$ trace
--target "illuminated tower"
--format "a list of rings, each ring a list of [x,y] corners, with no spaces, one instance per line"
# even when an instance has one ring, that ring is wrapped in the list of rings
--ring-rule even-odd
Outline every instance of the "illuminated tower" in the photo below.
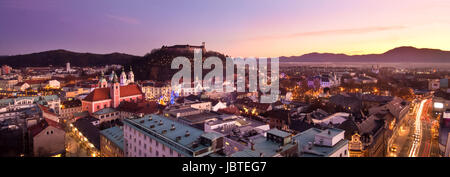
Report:
[[[112,106],[113,108],[117,108],[119,106],[120,100],[120,86],[117,75],[114,74],[113,78],[113,82],[111,83],[110,90],[110,94],[112,101]]]
[[[120,77],[120,85],[123,86],[127,85],[127,77],[125,73],[124,68],[122,68],[122,71]]]
[[[128,83],[134,83],[134,74],[130,65],[130,72],[128,74]]]
[[[101,75],[99,79],[98,86],[100,88],[106,88],[108,83],[107,82],[104,76],[104,74],[102,70]]]

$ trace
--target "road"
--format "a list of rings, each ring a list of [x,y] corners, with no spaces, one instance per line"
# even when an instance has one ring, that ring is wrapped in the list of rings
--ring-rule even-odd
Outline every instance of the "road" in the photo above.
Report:
[[[422,144],[422,149],[426,149],[423,145],[425,140],[421,139],[425,137],[423,133],[424,127],[423,129],[422,122],[422,116],[425,104],[428,101],[426,100],[422,100],[417,111],[414,123],[414,132],[412,133],[413,141],[411,147],[409,151],[408,157],[417,157],[420,151],[420,148]],[[422,151],[423,154],[426,151]]]
[[[66,132],[66,157],[89,157],[89,155],[86,149],[81,146],[78,141],[71,132]]]
[[[407,115],[402,123],[398,125],[399,127],[394,133],[392,139],[392,147],[397,147],[392,152],[389,146],[387,157],[432,157],[437,156],[439,151],[438,146],[437,139],[433,138],[432,131],[432,125],[433,119],[430,113],[432,108],[432,104],[431,99],[424,99],[415,105],[413,113]]]

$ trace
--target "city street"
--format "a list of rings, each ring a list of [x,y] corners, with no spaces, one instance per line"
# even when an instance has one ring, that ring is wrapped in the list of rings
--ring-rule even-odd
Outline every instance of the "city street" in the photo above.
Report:
[[[404,123],[399,125],[400,126],[394,134],[393,137],[393,146],[396,147],[393,152],[390,147],[388,157],[432,157],[437,156],[438,152],[437,140],[432,136],[432,119],[434,119],[430,116],[431,106],[431,99],[426,99],[415,105],[414,110],[412,114],[408,114],[405,118]]]
[[[388,148],[388,157],[407,157],[409,154],[412,144],[413,141],[412,134],[414,131],[414,122],[416,114],[418,109],[418,105],[416,105],[412,114],[408,113],[404,118],[404,120],[397,126],[401,126],[395,130],[393,133],[392,142],[393,140],[392,146]],[[396,147],[395,151],[391,151],[391,147]]]
[[[78,143],[76,138],[74,138],[72,133],[71,132],[67,132],[66,135],[66,157],[89,157],[89,155],[87,151]]]

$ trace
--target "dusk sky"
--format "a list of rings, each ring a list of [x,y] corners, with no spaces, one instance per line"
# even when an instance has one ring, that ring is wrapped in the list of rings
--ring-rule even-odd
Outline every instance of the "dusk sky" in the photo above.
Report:
[[[224,1],[208,0],[81,0],[0,0],[0,55],[14,55],[58,49],[64,49],[77,52],[106,53],[119,52],[142,56],[153,49],[166,45],[186,44],[199,45],[205,41],[207,49],[221,52],[228,55],[245,57],[249,56],[266,57],[300,55],[311,52],[326,52],[354,54],[381,53],[398,46],[409,46],[450,50],[450,0],[297,0],[228,0]]]

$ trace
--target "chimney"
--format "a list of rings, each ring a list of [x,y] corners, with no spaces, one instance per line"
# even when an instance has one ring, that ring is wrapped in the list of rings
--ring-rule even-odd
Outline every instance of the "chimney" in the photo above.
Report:
[[[163,124],[162,120],[160,120],[158,125],[163,125]]]
[[[172,131],[175,130],[175,125],[173,123],[170,130]]]
[[[186,137],[190,136],[190,132],[187,130],[186,129],[185,137]]]

